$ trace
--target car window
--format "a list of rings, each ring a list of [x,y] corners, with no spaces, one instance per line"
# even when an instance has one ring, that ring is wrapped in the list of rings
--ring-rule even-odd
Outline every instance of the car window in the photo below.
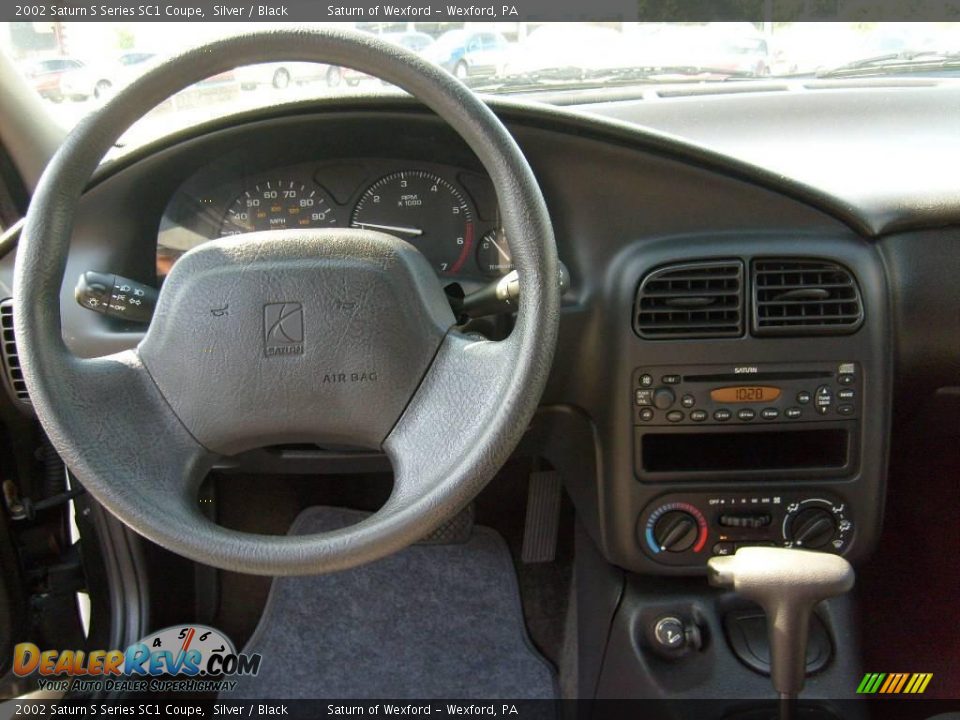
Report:
[[[457,22],[355,23],[354,30],[375,34],[408,47],[482,93],[522,95],[542,91],[571,92],[682,83],[748,82],[769,77],[829,77],[827,73],[937,77],[938,86],[960,78],[960,23],[846,23],[689,22],[685,23],[596,22],[502,22],[492,25]],[[60,42],[50,23],[0,23],[0,50],[9,55],[44,103],[54,121],[70,128],[167,56],[238,31],[235,23],[75,23],[65,25],[66,44]],[[144,140],[234,112],[294,100],[359,93],[395,93],[397,89],[363,75],[343,75],[327,71],[284,74],[267,64],[251,75],[248,68],[229,71],[187,89],[177,101],[165,103],[140,123]],[[68,71],[84,67],[96,68],[96,79]]]

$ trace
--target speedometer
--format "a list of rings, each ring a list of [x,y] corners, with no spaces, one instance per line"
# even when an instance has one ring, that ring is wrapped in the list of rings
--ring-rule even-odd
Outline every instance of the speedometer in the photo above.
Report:
[[[381,178],[365,191],[355,207],[351,221],[352,227],[384,232],[409,241],[421,251],[438,272],[450,274],[459,273],[470,255],[474,240],[474,224],[472,211],[460,191],[449,182],[432,173],[418,170],[396,172]]]
[[[330,202],[323,192],[316,188],[308,188],[304,183],[287,180],[265,180],[245,190],[238,196],[227,210],[220,227],[220,236],[226,236],[265,230],[331,226],[337,223]]]

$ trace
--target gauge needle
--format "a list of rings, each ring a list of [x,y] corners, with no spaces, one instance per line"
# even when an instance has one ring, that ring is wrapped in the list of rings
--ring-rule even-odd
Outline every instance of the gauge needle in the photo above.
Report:
[[[383,231],[403,234],[415,237],[423,234],[423,230],[418,228],[369,223],[354,223],[354,226],[363,229],[370,229],[383,230]]]
[[[509,254],[499,245],[494,237],[490,237],[490,241],[507,262],[511,262],[511,258]]]

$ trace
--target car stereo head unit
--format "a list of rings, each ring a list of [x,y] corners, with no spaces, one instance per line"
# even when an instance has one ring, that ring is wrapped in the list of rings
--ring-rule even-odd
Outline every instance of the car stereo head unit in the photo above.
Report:
[[[631,388],[636,476],[644,482],[794,478],[802,480],[849,477],[856,471],[859,455],[859,422],[862,412],[862,371],[856,362],[643,367],[634,370]]]
[[[772,424],[853,420],[860,414],[861,372],[856,362],[824,362],[824,363],[645,367],[634,370],[631,394],[634,424],[638,426]]]

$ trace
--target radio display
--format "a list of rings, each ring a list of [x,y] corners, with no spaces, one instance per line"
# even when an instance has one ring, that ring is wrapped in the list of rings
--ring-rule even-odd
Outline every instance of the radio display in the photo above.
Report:
[[[781,394],[780,388],[769,386],[732,386],[710,390],[710,396],[713,401],[719,403],[758,403],[776,400]]]

